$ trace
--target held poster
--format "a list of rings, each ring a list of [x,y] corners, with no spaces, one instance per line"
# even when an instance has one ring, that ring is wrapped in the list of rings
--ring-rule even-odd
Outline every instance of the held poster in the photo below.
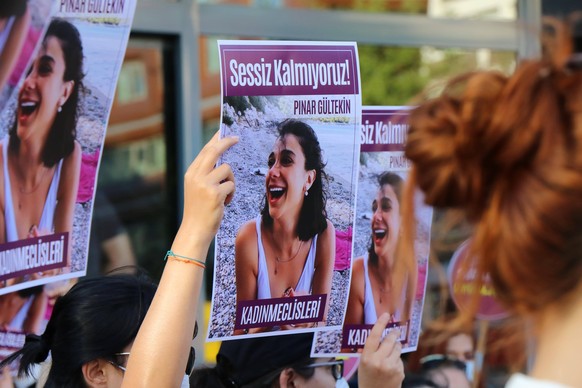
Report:
[[[96,176],[108,119],[136,5],[135,0],[3,0],[3,4],[12,3],[25,5],[24,17],[28,19],[28,29],[17,50],[12,45],[0,43],[0,58],[8,49],[17,59],[8,71],[4,68],[5,62],[1,61],[0,72],[6,71],[10,74],[0,86],[0,211],[0,359],[19,349],[28,333],[42,334],[56,297],[67,290],[69,279],[85,275]],[[10,368],[15,373],[16,364]]]
[[[233,200],[226,208],[223,222],[216,239],[214,281],[208,341],[285,334],[341,326],[344,317],[349,285],[356,181],[359,152],[358,140],[361,114],[361,99],[357,48],[354,43],[322,42],[219,41],[222,88],[222,113],[221,136],[239,136],[239,143],[226,152],[221,162],[230,164],[238,187]]]
[[[422,198],[417,198],[416,216],[417,226],[415,245],[418,252],[414,262],[407,263],[397,255],[401,223],[401,196],[409,165],[403,151],[407,130],[408,107],[363,107],[359,140],[361,145],[354,240],[354,252],[349,297],[345,321],[341,331],[336,330],[317,333],[312,351],[314,355],[336,355],[342,353],[352,353],[359,354],[378,316],[385,312],[389,313],[391,318],[384,334],[397,329],[404,353],[416,350],[418,341],[427,275],[432,209],[422,203]]]

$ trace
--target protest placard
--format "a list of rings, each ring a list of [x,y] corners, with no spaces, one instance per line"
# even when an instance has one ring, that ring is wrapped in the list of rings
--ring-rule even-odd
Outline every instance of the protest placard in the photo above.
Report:
[[[222,113],[221,136],[239,136],[241,141],[224,155],[221,163],[228,163],[234,171],[237,188],[233,201],[227,208],[216,241],[213,293],[208,339],[240,338],[250,335],[273,335],[340,326],[343,321],[347,298],[357,169],[361,102],[357,50],[354,43],[310,42],[220,41],[219,45],[222,87]]]
[[[363,107],[360,134],[360,144],[361,150],[357,196],[353,262],[348,305],[343,329],[319,332],[314,340],[313,355],[331,355],[348,352],[357,354],[362,348],[373,325],[382,313],[389,313],[391,318],[384,334],[397,329],[404,352],[415,350],[417,345],[426,285],[432,209],[422,204],[422,198],[417,198],[415,218],[417,226],[415,244],[417,254],[414,260],[407,261],[399,256],[402,217],[401,212],[401,199],[405,178],[410,165],[403,152],[408,128],[407,120],[409,107]]]

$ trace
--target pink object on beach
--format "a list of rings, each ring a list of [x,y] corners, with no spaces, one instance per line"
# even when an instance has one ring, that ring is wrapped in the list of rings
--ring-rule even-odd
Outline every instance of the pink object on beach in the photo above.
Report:
[[[340,231],[336,230],[336,253],[334,266],[334,270],[342,271],[350,268],[351,258],[352,234],[352,228],[350,227],[345,231]]]
[[[82,154],[82,160],[79,185],[76,203],[83,203],[88,201],[93,198],[94,187],[96,178],[97,167],[100,154],[98,148],[93,154]]]

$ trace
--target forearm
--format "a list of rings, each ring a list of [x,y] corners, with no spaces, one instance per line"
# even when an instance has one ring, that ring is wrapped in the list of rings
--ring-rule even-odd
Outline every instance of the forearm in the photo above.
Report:
[[[224,213],[224,206],[228,204],[234,192],[234,176],[229,166],[224,164],[215,168],[218,159],[223,152],[238,141],[237,137],[219,139],[218,132],[213,138],[201,151],[184,175],[184,209],[182,223],[171,248],[175,256],[169,256],[156,294],[132,347],[123,384],[124,387],[178,387],[182,381],[195,325],[197,308],[203,277],[203,268],[196,260],[204,262],[211,242],[217,231]]]
[[[203,269],[195,264],[168,258],[158,289],[149,310],[133,345],[123,386],[130,387],[136,386],[145,387],[165,387],[180,386],[186,365],[195,324],[197,307],[203,278]],[[179,232],[175,239],[171,249],[178,255],[204,260],[208,250],[208,244],[197,243],[195,239]],[[164,363],[164,368],[159,368],[160,363]]]

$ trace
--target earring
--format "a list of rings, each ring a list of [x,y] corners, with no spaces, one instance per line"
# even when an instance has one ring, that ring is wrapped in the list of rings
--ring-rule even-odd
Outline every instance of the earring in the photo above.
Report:
[[[62,105],[59,105],[57,111],[59,114],[62,110]]]
[[[308,190],[306,189],[304,193],[305,197],[309,196],[308,195]]]

